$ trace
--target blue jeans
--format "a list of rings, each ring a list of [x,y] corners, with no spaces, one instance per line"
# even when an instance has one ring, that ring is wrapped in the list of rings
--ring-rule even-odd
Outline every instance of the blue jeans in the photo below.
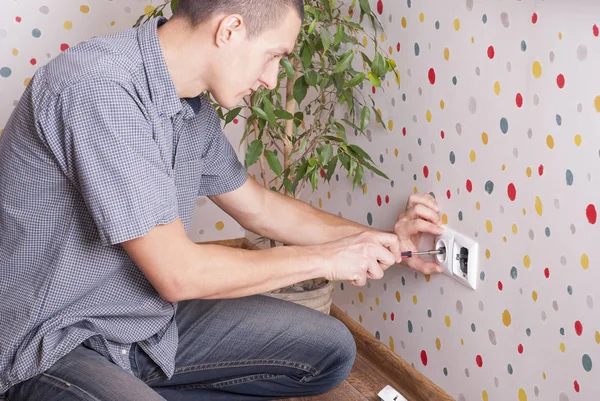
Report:
[[[42,374],[12,387],[7,394],[10,401],[32,400],[55,401],[148,401],[167,400],[171,401],[200,400],[264,400],[321,394],[335,387],[347,377],[354,363],[356,347],[352,336],[344,325],[336,319],[317,311],[291,303],[263,296],[254,296],[239,299],[223,300],[193,300],[179,303],[176,319],[179,332],[179,346],[175,363],[175,375],[168,380],[157,365],[136,344],[132,347],[130,357],[135,375],[128,373],[100,354],[82,345],[75,349]]]

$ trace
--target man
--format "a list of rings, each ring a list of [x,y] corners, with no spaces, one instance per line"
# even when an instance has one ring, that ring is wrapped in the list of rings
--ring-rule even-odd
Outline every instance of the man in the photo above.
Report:
[[[261,86],[274,88],[280,59],[292,51],[304,15],[301,0],[180,0],[175,16],[167,22],[163,17],[116,35],[95,38],[75,46],[38,70],[14,111],[0,141],[0,389],[11,400],[260,400],[322,393],[338,385],[348,375],[355,357],[355,345],[349,332],[335,319],[307,308],[256,294],[318,276],[363,285],[368,278],[379,279],[388,267],[401,260],[400,250],[414,250],[421,232],[442,233],[434,198],[421,194],[412,196],[393,233],[378,232],[264,189],[248,177],[220,129],[219,119],[202,93],[208,90],[222,106],[230,107]],[[206,195],[247,229],[292,246],[252,251],[192,243],[185,234],[198,195]],[[437,266],[414,257],[406,264],[421,272],[436,272]]]

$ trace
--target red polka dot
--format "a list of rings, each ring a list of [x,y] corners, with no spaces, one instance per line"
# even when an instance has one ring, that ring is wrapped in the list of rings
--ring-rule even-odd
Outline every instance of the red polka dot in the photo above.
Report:
[[[550,274],[549,268],[546,267],[544,270],[544,274],[546,278],[549,278]]]
[[[390,201],[390,199],[389,195],[386,195],[385,198],[385,202],[387,205]]]
[[[378,195],[377,198],[377,204],[378,206],[382,206],[382,199],[380,195]]]
[[[376,93],[376,89],[374,85],[372,88],[372,93],[375,94]]]
[[[481,355],[477,355],[476,358],[476,362],[477,366],[481,368],[483,364],[483,361]]]
[[[516,198],[516,189],[514,184],[512,183],[511,182],[508,186],[507,191],[508,196],[511,201],[514,201]]]
[[[353,13],[353,8],[349,8],[349,14],[352,15]]]
[[[597,37],[600,35],[600,31],[599,27],[595,24],[594,23],[593,30],[593,35]]]
[[[586,215],[588,220],[590,224],[595,224],[597,219],[597,212],[595,206],[592,204],[591,204],[587,206],[586,211]]]
[[[447,190],[446,195],[449,200],[451,197],[451,191],[449,190]]]
[[[31,66],[32,65],[36,65],[37,64],[37,60],[34,58],[33,57],[30,61]]]
[[[428,178],[429,174],[429,170],[427,166],[424,166],[423,169],[423,174],[425,178]]]
[[[542,165],[541,164],[538,168],[538,172],[539,176],[542,176],[544,172],[544,166]]]
[[[519,93],[517,93],[516,98],[516,103],[517,107],[521,108],[523,104],[523,98],[521,94]]]
[[[538,16],[537,13],[533,13],[531,20],[533,24],[536,24],[538,20]]]
[[[394,321],[395,317],[394,313],[391,313],[390,317],[391,321]]]
[[[60,50],[63,51],[67,50],[69,47],[69,45],[65,43],[62,43],[60,46]]]
[[[239,121],[236,117],[233,121],[233,123],[237,125],[239,122]]]
[[[521,344],[518,345],[518,350],[519,354],[522,354],[524,350],[523,345]]]
[[[320,170],[320,174],[321,178],[324,178],[325,176],[325,170],[321,168]]]
[[[22,21],[21,17],[17,16],[15,19],[16,22],[19,23]]]
[[[400,42],[398,42],[396,46],[397,52],[400,52],[401,46]]]
[[[422,350],[420,354],[421,360],[424,366],[427,366],[428,359],[427,354],[425,350]]]
[[[428,78],[431,85],[435,84],[436,75],[435,74],[435,70],[432,68],[430,68],[428,74]]]
[[[405,127],[404,128],[403,126],[402,131],[403,136],[406,136],[407,135],[407,131]]]
[[[501,292],[503,289],[503,285],[501,281],[498,281],[498,288]]]
[[[493,59],[495,55],[495,51],[493,46],[489,46],[487,52],[488,57],[491,59]]]
[[[563,74],[559,74],[556,79],[558,87],[562,89],[563,87],[564,89],[565,82],[565,78]]]
[[[574,383],[573,382],[575,392],[579,393],[580,391],[580,386],[577,380],[575,380]]]
[[[467,179],[466,184],[466,190],[470,193],[471,193],[473,188],[471,180]]]
[[[444,139],[445,138],[445,134],[443,130],[440,132],[441,139]]]
[[[577,335],[577,336],[581,336],[583,331],[583,327],[581,322],[580,321],[576,321],[574,325],[575,331]]]
[[[377,12],[381,15],[383,12],[383,4],[382,0],[378,0],[377,5]]]

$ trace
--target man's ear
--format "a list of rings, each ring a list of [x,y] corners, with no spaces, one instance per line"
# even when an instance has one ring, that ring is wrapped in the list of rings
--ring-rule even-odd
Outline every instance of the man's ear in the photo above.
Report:
[[[246,27],[243,18],[237,14],[231,14],[222,18],[218,24],[215,39],[216,45],[219,47],[229,44],[235,43],[239,43],[245,39],[246,35]]]

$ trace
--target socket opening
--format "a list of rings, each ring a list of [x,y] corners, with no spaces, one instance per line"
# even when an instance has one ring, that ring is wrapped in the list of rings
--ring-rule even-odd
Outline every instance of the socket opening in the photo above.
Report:
[[[460,247],[459,251],[456,255],[456,259],[458,262],[459,269],[462,273],[465,278],[468,276],[468,262],[469,252],[467,248],[465,247]]]
[[[436,260],[437,259],[439,263],[445,263],[447,258],[447,254],[449,251],[448,245],[444,239],[440,238],[436,241],[435,249],[439,250],[443,248],[446,251],[442,253],[437,255],[436,256]]]

